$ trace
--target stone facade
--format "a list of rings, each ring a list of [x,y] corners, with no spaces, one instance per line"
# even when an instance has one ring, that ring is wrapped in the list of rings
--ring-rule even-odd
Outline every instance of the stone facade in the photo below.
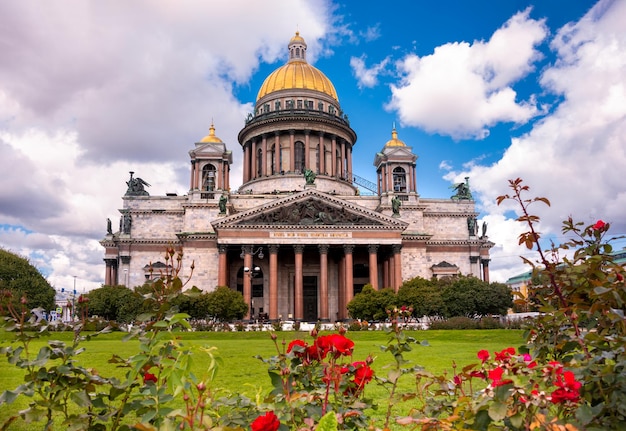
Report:
[[[191,150],[190,191],[184,196],[149,196],[143,188],[144,181],[131,177],[121,210],[120,231],[110,232],[101,242],[105,250],[105,283],[137,286],[149,281],[150,269],[163,265],[165,249],[170,246],[184,250],[182,280],[189,278],[192,261],[195,268],[190,284],[208,292],[221,285],[240,291],[251,308],[246,318],[291,319],[305,321],[336,321],[348,318],[345,306],[366,283],[377,289],[388,287],[398,289],[402,282],[417,276],[426,278],[471,274],[488,281],[489,250],[493,245],[483,232],[479,235],[474,204],[468,186],[450,199],[423,199],[418,195],[415,168],[416,156],[393,129],[391,138],[374,157],[377,185],[362,180],[352,171],[352,153],[357,138],[340,106],[332,83],[318,70],[306,62],[306,43],[297,33],[289,45],[290,61],[269,76],[259,92],[255,112],[248,117],[239,135],[244,164],[242,186],[236,191],[231,190],[229,177],[232,153],[215,134],[215,128]]]

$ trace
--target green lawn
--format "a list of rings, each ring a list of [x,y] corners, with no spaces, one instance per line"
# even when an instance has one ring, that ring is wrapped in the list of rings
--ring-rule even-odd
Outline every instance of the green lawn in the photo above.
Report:
[[[267,332],[238,332],[230,333],[195,332],[180,334],[184,345],[195,349],[194,359],[196,376],[203,377],[207,357],[198,349],[204,346],[216,346],[224,364],[219,370],[214,386],[235,393],[245,394],[252,397],[261,388],[263,393],[269,390],[270,384],[266,366],[253,356],[269,357],[277,353]],[[409,365],[419,365],[434,373],[441,373],[452,368],[453,360],[459,366],[477,362],[476,353],[483,348],[491,351],[500,350],[509,346],[517,347],[523,343],[521,330],[430,330],[409,333],[419,341],[426,340],[431,346],[415,345],[414,349],[404,357],[411,361]],[[98,336],[83,344],[85,351],[78,358],[86,366],[96,369],[102,375],[111,375],[121,371],[107,362],[113,353],[125,358],[137,352],[137,341],[122,342],[123,333],[112,333]],[[380,346],[387,343],[387,335],[381,331],[348,332],[346,336],[355,341],[354,360],[364,360],[369,354],[376,358],[372,368],[379,374],[386,374],[382,367],[393,359],[389,353],[381,352]],[[0,361],[0,391],[16,388],[22,381],[22,374],[3,357]],[[295,338],[301,338],[310,341],[309,334],[293,332],[277,332],[279,344],[288,343]],[[14,412],[27,405],[27,400],[1,407],[0,424],[5,420],[10,410]],[[367,388],[367,395],[383,401],[386,397],[385,390],[371,383]],[[53,333],[50,338],[70,342],[72,333]],[[11,336],[0,332],[0,345],[6,345]],[[44,341],[40,340],[30,351],[36,353]],[[409,387],[412,380],[408,376],[403,384]],[[25,428],[13,427],[9,429],[21,430]]]

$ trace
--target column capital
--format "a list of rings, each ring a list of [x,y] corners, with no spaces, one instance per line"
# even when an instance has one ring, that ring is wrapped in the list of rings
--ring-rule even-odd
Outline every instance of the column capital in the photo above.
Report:
[[[224,244],[219,244],[218,246],[218,250],[219,254],[225,254],[227,252],[228,248],[228,246]]]
[[[400,253],[402,248],[402,244],[393,244],[392,246],[393,252],[394,254],[398,254]]]
[[[319,244],[318,247],[319,253],[322,254],[328,254],[329,249],[329,245],[323,244]]]
[[[303,253],[304,249],[304,245],[300,244],[295,244],[297,245],[293,245],[294,251],[295,253],[299,254]]]
[[[354,250],[355,246],[352,244],[347,244],[343,246],[345,255],[346,254],[352,254]]]
[[[379,246],[380,245],[374,244],[369,244],[368,246],[368,250],[370,254],[376,254],[378,250]]]
[[[270,254],[277,254],[280,247],[278,244],[271,244],[267,246]]]

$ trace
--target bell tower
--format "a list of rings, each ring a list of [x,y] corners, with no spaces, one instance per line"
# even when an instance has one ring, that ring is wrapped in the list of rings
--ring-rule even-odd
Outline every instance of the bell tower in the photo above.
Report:
[[[394,125],[392,132],[392,138],[385,145],[381,151],[376,154],[374,164],[377,172],[378,194],[381,196],[395,196],[402,201],[409,201],[417,198],[416,169],[416,160],[419,157],[412,152],[412,148],[406,145],[402,140],[398,139],[398,134]]]
[[[199,194],[201,199],[213,199],[230,190],[229,178],[230,168],[232,161],[232,152],[226,149],[225,145],[221,139],[215,135],[215,128],[212,122],[210,128],[209,135],[205,136],[201,141],[195,144],[195,148],[189,152],[191,160],[190,194]]]

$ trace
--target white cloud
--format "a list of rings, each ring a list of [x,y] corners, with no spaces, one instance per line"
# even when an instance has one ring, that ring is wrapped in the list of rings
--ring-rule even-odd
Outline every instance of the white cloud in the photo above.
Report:
[[[507,180],[521,177],[531,190],[527,197],[546,196],[551,202],[551,208],[537,203],[530,210],[542,218],[541,231],[561,241],[561,222],[570,216],[589,225],[600,219],[611,223],[614,234],[624,234],[626,230],[626,190],[621,174],[626,163],[626,34],[623,30],[623,24],[626,20],[626,2],[599,3],[582,19],[561,29],[552,41],[552,47],[557,50],[558,61],[544,71],[541,81],[545,88],[562,95],[562,101],[551,114],[535,124],[531,131],[513,141],[501,160],[491,166],[475,166],[466,172],[453,174],[459,177],[471,176],[472,188],[477,191],[484,211],[495,217],[517,207],[511,206],[495,207],[496,196],[511,192],[506,188]],[[511,219],[501,218],[490,225],[499,230],[498,245],[510,242],[506,234]],[[510,251],[501,251],[496,248],[493,254],[493,268],[496,272],[500,266],[499,255],[515,254]]]
[[[325,0],[248,2],[244,0],[217,3],[195,0],[177,4],[167,0],[128,2],[103,2],[88,0],[64,0],[54,3],[0,2],[0,14],[5,20],[0,29],[0,157],[4,171],[0,179],[0,245],[29,257],[55,285],[68,287],[74,279],[91,289],[103,281],[103,251],[98,241],[106,232],[106,217],[116,223],[130,170],[151,183],[150,194],[161,195],[170,192],[186,193],[189,185],[189,162],[187,151],[206,134],[213,119],[217,135],[233,150],[234,160],[231,183],[235,188],[241,176],[240,152],[236,152],[237,134],[251,105],[235,99],[232,86],[246,83],[261,63],[285,59],[286,43],[298,28],[306,38],[311,63],[323,49],[321,39],[333,26],[330,5]]]
[[[403,79],[399,84],[391,86],[392,98],[386,109],[397,111],[403,124],[422,128],[427,131],[451,136],[456,139],[472,137],[480,140],[488,135],[488,127],[500,122],[524,123],[539,113],[533,99],[518,102],[512,85],[533,70],[533,63],[541,57],[536,47],[545,39],[548,31],[543,21],[529,18],[529,9],[515,15],[486,42],[482,41],[450,43],[437,47],[431,55],[420,57],[412,53],[396,64]]]
[[[364,55],[360,57],[351,57],[350,61],[350,65],[357,80],[358,89],[367,88],[372,88],[378,84],[378,76],[385,71],[385,69],[390,60],[390,56],[385,59],[369,68],[368,69],[365,63],[366,56]]]

